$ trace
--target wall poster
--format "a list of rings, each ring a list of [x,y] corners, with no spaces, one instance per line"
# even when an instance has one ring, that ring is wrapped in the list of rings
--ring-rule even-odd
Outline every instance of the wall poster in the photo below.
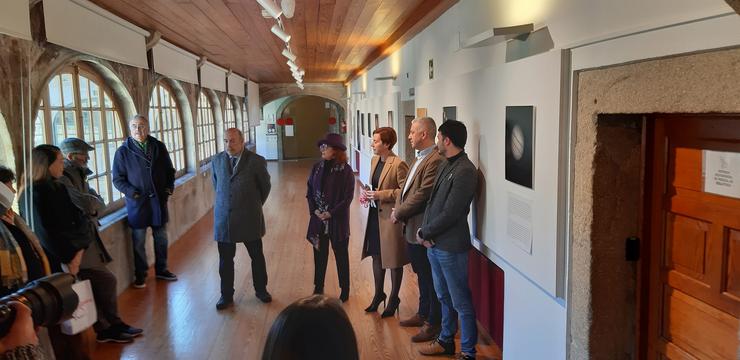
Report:
[[[505,178],[509,181],[531,189],[533,189],[534,157],[534,129],[535,123],[533,106],[506,106],[505,135]]]

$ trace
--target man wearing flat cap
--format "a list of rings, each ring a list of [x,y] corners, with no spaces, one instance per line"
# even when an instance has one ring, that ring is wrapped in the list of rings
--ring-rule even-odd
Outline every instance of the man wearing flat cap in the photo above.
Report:
[[[87,178],[93,172],[86,166],[90,158],[89,153],[94,148],[81,139],[72,137],[63,140],[60,147],[65,158],[63,176],[59,179],[66,187],[73,203],[92,221],[88,222],[92,228],[89,234],[93,238],[89,240],[90,245],[83,253],[78,276],[81,280],[90,280],[95,298],[95,302],[98,313],[98,320],[94,325],[98,342],[117,342],[122,343],[131,342],[132,338],[141,334],[142,330],[130,326],[122,321],[118,314],[117,299],[117,280],[115,276],[106,266],[112,259],[105,247],[99,235],[97,218],[105,206],[104,201],[96,191],[89,186]]]

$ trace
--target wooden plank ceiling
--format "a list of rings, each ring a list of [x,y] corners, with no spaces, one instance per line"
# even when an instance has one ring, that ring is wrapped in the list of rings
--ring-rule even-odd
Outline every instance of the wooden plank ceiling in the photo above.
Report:
[[[357,74],[361,69],[373,64],[418,32],[459,0],[296,0],[294,18],[282,20],[287,32],[292,35],[290,45],[299,66],[306,70],[304,82],[345,82]],[[212,62],[257,82],[264,83],[285,83],[294,81],[282,54],[283,42],[270,32],[270,27],[276,23],[275,19],[261,17],[261,6],[254,0],[91,0],[97,5],[149,31],[160,30],[163,38],[197,55],[204,55]]]

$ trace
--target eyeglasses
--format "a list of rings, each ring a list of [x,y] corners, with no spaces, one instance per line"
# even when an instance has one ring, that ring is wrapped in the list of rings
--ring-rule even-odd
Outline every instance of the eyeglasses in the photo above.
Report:
[[[326,144],[321,144],[319,147],[320,151],[324,151],[328,149],[330,146]]]
[[[148,127],[149,126],[144,124],[136,125],[132,124],[131,126],[130,124],[130,129],[134,130],[139,129],[137,130],[147,129]]]

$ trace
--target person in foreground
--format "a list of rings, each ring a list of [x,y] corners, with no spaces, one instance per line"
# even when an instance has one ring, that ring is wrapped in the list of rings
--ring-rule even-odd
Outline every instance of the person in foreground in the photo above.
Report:
[[[214,206],[214,231],[219,253],[219,273],[221,281],[221,297],[215,306],[219,311],[233,305],[234,283],[234,259],[237,243],[243,243],[250,255],[253,281],[253,285],[258,299],[265,303],[271,302],[272,298],[266,288],[268,280],[265,259],[263,252],[262,239],[266,232],[265,221],[262,208],[268,197],[271,187],[270,178],[264,158],[246,149],[242,132],[234,127],[226,130],[224,137],[226,150],[215,156],[212,162],[212,180],[216,196]]]
[[[176,281],[178,277],[167,269],[168,242],[166,225],[168,221],[168,212],[167,203],[174,190],[175,170],[165,144],[151,136],[147,118],[141,115],[136,115],[129,122],[130,137],[118,148],[115,154],[112,171],[112,181],[117,190],[125,195],[125,199],[129,226],[131,227],[134,258],[135,279],[133,284],[134,288],[145,288],[148,265],[145,248],[146,230],[151,227],[154,240],[155,266],[156,279]]]
[[[391,151],[397,140],[396,131],[389,127],[382,127],[374,130],[372,146],[374,155],[371,162],[370,175],[372,188],[361,192],[364,197],[375,202],[374,206],[370,206],[363,246],[362,257],[371,256],[375,291],[371,304],[364,310],[368,312],[376,312],[380,302],[385,302],[384,282],[386,269],[390,269],[392,286],[389,301],[382,314],[383,318],[392,316],[397,312],[400,302],[399,294],[403,275],[403,266],[409,262],[403,237],[401,224],[392,221],[390,217],[397,198],[401,192],[401,188],[407,176],[408,170],[408,165]]]
[[[295,302],[283,310],[276,318],[268,334],[261,360],[317,360],[321,359],[352,360],[359,360],[359,355],[356,337],[349,319],[341,305],[337,300],[320,295],[314,295]]]
[[[437,147],[439,152],[446,160],[440,165],[433,190],[424,215],[422,226],[416,231],[417,241],[428,249],[427,255],[431,265],[434,287],[441,304],[442,314],[442,328],[438,337],[418,351],[424,355],[455,355],[454,337],[457,330],[458,320],[454,315],[455,309],[459,315],[461,327],[461,353],[456,358],[466,360],[475,359],[477,338],[477,327],[471,293],[468,283],[468,253],[471,246],[470,231],[467,218],[477,185],[477,170],[464,151],[467,138],[467,130],[462,122],[450,120],[443,123],[439,128],[437,138]]]
[[[307,199],[310,219],[306,237],[313,247],[315,268],[314,285],[314,294],[322,294],[324,290],[324,282],[328,260],[330,242],[335,255],[339,284],[341,289],[340,298],[343,302],[348,301],[350,288],[348,247],[350,231],[349,222],[349,206],[353,198],[355,178],[352,170],[347,161],[346,146],[343,144],[341,134],[331,133],[318,142],[322,159],[313,166],[307,182]]]

